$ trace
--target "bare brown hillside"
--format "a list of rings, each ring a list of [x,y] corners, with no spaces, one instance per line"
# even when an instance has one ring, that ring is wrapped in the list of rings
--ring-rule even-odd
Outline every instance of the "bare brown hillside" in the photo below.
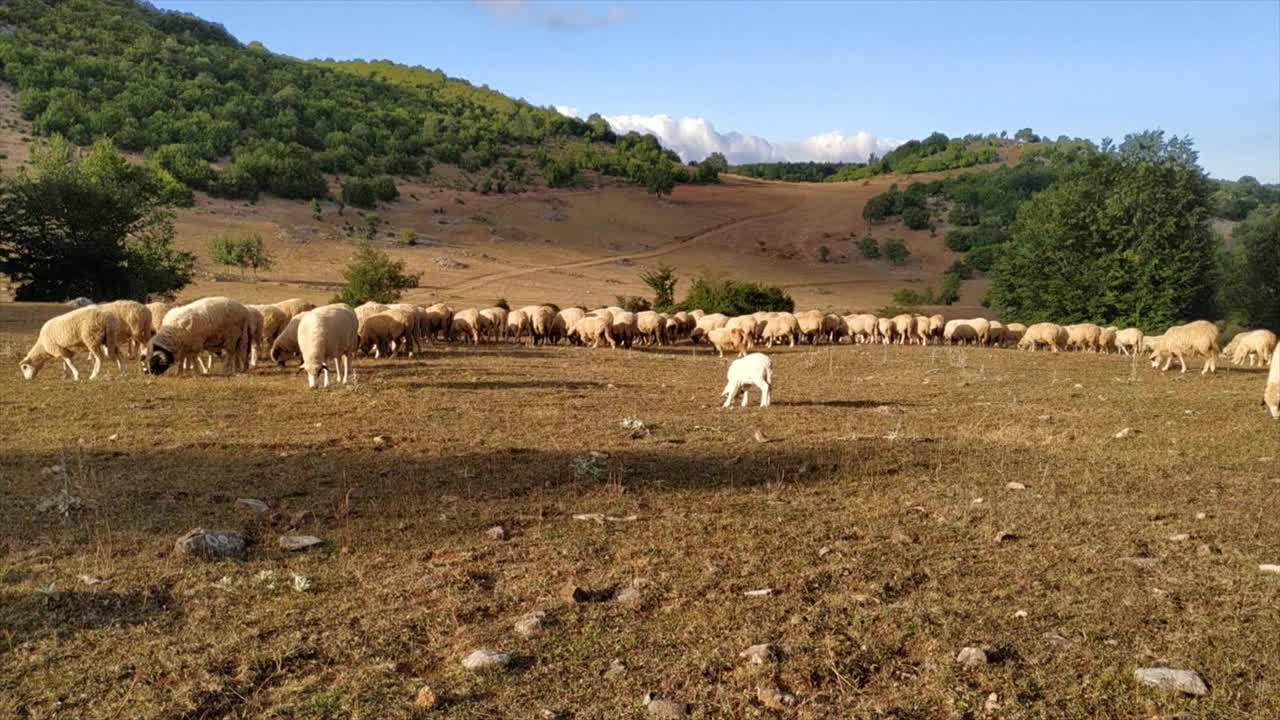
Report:
[[[814,184],[776,183],[727,176],[720,186],[680,186],[669,199],[658,199],[635,187],[606,184],[591,190],[545,190],[515,195],[465,193],[418,182],[400,182],[401,198],[376,210],[381,222],[378,243],[422,275],[421,287],[408,297],[412,301],[443,300],[460,303],[490,303],[502,296],[513,304],[537,301],[592,304],[612,302],[617,295],[649,294],[636,276],[642,267],[668,263],[684,278],[705,273],[784,285],[802,307],[872,309],[888,304],[897,288],[939,286],[939,276],[958,256],[943,247],[944,227],[935,236],[892,224],[870,229],[875,238],[901,237],[913,254],[903,267],[861,258],[852,242],[869,231],[861,213],[866,200],[897,182],[904,184],[927,176],[881,177],[854,183]],[[295,295],[319,301],[331,297],[362,225],[364,212],[327,203],[318,222],[306,203],[265,197],[253,204],[198,195],[196,206],[178,212],[178,243],[202,258],[200,277],[183,295],[227,294],[256,301]],[[211,234],[235,230],[257,231],[266,239],[278,262],[270,272],[243,280],[233,271],[210,263],[206,245]],[[11,89],[0,88],[0,166],[12,173],[25,158],[30,127],[17,116]],[[976,306],[985,291],[985,282],[977,280],[965,284],[961,306]],[[417,246],[405,247],[395,241],[406,230],[416,233]],[[819,247],[830,248],[830,262],[818,262]],[[967,311],[954,305],[951,314]]]

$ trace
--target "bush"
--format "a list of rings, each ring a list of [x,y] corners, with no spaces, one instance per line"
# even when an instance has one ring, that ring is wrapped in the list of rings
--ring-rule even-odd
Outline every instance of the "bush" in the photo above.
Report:
[[[908,228],[915,230],[929,228],[930,216],[929,212],[926,208],[917,206],[909,206],[904,209],[902,216],[904,222]]]
[[[728,279],[714,280],[704,277],[693,279],[688,293],[677,309],[688,310],[700,309],[708,313],[723,313],[730,316],[765,311],[793,311],[795,306],[793,299],[778,286],[764,286],[759,284]]]
[[[400,196],[392,177],[388,175],[380,175],[372,177],[349,177],[342,188],[340,198],[346,205],[368,209],[374,208],[379,201],[388,202]]]
[[[394,303],[399,300],[404,290],[416,287],[420,276],[405,272],[405,263],[400,260],[393,260],[385,253],[365,242],[360,245],[354,258],[343,273],[344,286],[332,301],[345,303],[354,307],[367,302]]]
[[[654,294],[653,307],[662,312],[667,312],[673,307],[675,287],[678,281],[674,274],[674,269],[667,265],[661,265],[655,270],[646,270],[640,274],[640,278],[644,284],[653,290]]]
[[[504,310],[510,310],[510,306],[508,302],[505,297],[500,297],[493,303],[493,307],[500,308]]]
[[[652,305],[648,299],[638,296],[629,296],[622,295],[615,296],[616,304],[625,310],[632,312],[640,312],[652,309]]]
[[[883,240],[881,251],[883,256],[895,265],[900,265],[904,264],[911,254],[908,248],[902,240],[893,238]]]
[[[974,226],[978,224],[979,220],[979,214],[977,208],[967,203],[958,203],[952,207],[949,216],[949,221],[953,224],[959,226]]]
[[[886,217],[893,214],[893,199],[888,193],[875,196],[868,200],[863,210],[863,218],[872,223],[879,223]]]
[[[398,235],[397,240],[397,244],[405,246],[417,246],[417,233],[409,229],[402,229]]]
[[[823,245],[818,248],[817,255],[818,262],[825,263],[829,262],[831,254],[830,247]]]
[[[256,274],[258,270],[270,269],[274,263],[273,257],[267,251],[263,240],[260,234],[249,232],[225,233],[212,236],[209,241],[209,252],[212,260],[217,264],[240,268],[242,278],[246,269],[252,269]]]
[[[865,236],[857,242],[858,248],[863,257],[870,259],[877,259],[881,257],[881,252],[880,247],[876,240],[870,236]]]
[[[924,293],[908,288],[904,288],[897,291],[893,294],[893,300],[896,305],[907,308],[915,308],[921,305],[929,305],[934,303],[933,294],[931,288]]]

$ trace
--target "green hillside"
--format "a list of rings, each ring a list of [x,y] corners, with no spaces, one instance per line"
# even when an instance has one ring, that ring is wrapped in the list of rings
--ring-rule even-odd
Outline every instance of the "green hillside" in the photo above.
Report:
[[[594,169],[659,186],[689,179],[651,139],[616,137],[604,123],[578,120],[430,70],[379,63],[308,62],[272,53],[257,43],[243,44],[218,24],[125,0],[13,0],[0,6],[0,78],[17,87],[19,110],[41,135],[59,134],[82,146],[107,137],[122,149],[147,153],[148,161],[186,186],[223,196],[251,198],[264,191],[288,198],[313,198],[328,193],[324,172],[365,177],[429,175],[435,162],[456,164],[488,189],[512,189],[545,183],[572,185],[580,168]]]

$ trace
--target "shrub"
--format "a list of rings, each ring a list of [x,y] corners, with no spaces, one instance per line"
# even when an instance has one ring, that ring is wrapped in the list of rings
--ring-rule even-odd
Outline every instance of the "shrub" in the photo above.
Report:
[[[904,222],[908,228],[916,230],[929,228],[930,216],[929,212],[926,208],[917,206],[909,206],[904,209],[902,216]]]
[[[675,276],[673,267],[661,265],[655,270],[642,272],[639,279],[654,291],[653,307],[660,311],[665,312],[669,311],[674,305],[674,292],[678,280]]]
[[[652,305],[648,299],[638,296],[632,296],[621,295],[615,296],[616,304],[625,310],[632,312],[640,312],[652,309]]]
[[[273,258],[267,250],[260,234],[249,232],[240,233],[225,233],[212,236],[209,241],[209,250],[212,261],[219,264],[239,268],[243,278],[245,270],[250,269],[254,271],[269,269],[275,264]]]
[[[895,238],[890,238],[883,241],[881,249],[882,255],[895,265],[901,265],[910,257],[911,253],[903,241]]]
[[[951,209],[949,215],[949,219],[952,224],[959,226],[974,226],[978,224],[979,220],[979,214],[977,208],[967,203],[957,203]]]
[[[417,233],[409,229],[402,229],[398,235],[397,240],[398,244],[406,246],[417,246]]]
[[[416,287],[420,276],[406,272],[404,261],[393,260],[385,253],[365,242],[360,245],[354,258],[343,273],[344,285],[333,301],[345,303],[354,307],[366,302],[393,303],[399,300],[404,290]]]
[[[400,196],[392,177],[388,175],[380,175],[371,177],[349,177],[342,188],[340,199],[347,205],[368,209],[374,208],[379,201],[388,202]]]
[[[505,297],[500,297],[494,302],[493,306],[506,310],[510,311],[510,306],[508,302]]]
[[[956,228],[948,232],[945,238],[944,242],[947,248],[953,251],[963,253],[969,251],[973,245],[974,235],[974,231]]]
[[[723,313],[727,315],[739,315],[762,311],[794,311],[794,300],[779,287],[728,279],[716,280],[703,277],[693,279],[688,293],[678,309],[689,310],[700,309],[708,313]]]
[[[859,250],[863,257],[870,259],[877,259],[881,257],[881,252],[880,247],[876,240],[870,236],[865,236],[857,242]]]
[[[822,263],[827,263],[830,259],[831,251],[829,247],[825,245],[818,247],[817,256],[818,261]]]
[[[926,305],[933,304],[933,294],[930,288],[923,293],[909,288],[904,288],[897,291],[893,294],[893,300],[896,305],[908,308],[914,308],[921,305]]]

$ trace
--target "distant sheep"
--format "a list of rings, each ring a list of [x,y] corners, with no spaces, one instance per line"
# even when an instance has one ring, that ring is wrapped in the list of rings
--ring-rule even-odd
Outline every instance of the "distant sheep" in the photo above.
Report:
[[[117,336],[119,321],[114,314],[101,310],[99,306],[88,305],[54,317],[44,323],[34,344],[18,365],[25,380],[33,380],[44,365],[51,359],[61,359],[64,369],[64,378],[68,372],[76,382],[81,375],[72,360],[76,353],[82,351],[87,352],[93,360],[93,368],[89,380],[96,379],[100,374],[103,357],[110,357],[112,343]]]
[[[893,333],[897,344],[907,344],[915,337],[916,320],[914,316],[909,314],[900,314],[891,319],[893,326]]]
[[[248,307],[258,311],[262,317],[262,323],[260,332],[255,341],[260,349],[260,354],[267,356],[279,335],[289,323],[291,319],[288,313],[277,305],[249,305]]]
[[[725,327],[710,331],[707,335],[707,339],[716,350],[719,356],[724,356],[726,350],[732,352],[737,351],[741,357],[745,355],[750,342],[749,338],[742,329]]]
[[[454,314],[449,335],[452,340],[460,339],[478,344],[480,340],[481,324],[479,312],[476,308],[468,308]]]
[[[1233,365],[1242,365],[1247,362],[1250,367],[1265,366],[1277,345],[1277,335],[1269,330],[1262,329],[1238,333],[1221,352],[1230,358]]]
[[[348,383],[353,375],[351,364],[358,342],[359,321],[354,311],[346,304],[332,304],[310,310],[301,318],[298,330],[298,340],[303,359],[302,368],[306,373],[309,388],[315,389],[318,385],[317,378],[323,376],[323,388],[330,385],[329,374],[331,366],[342,384]]]
[[[1036,323],[1027,328],[1018,344],[1018,349],[1035,351],[1041,347],[1046,347],[1056,354],[1066,348],[1068,337],[1066,329],[1054,323]]]
[[[496,341],[504,339],[506,334],[507,320],[510,311],[496,306],[480,310],[480,314],[484,321],[484,325],[491,340]]]
[[[387,312],[373,315],[361,322],[357,321],[357,347],[359,351],[380,358],[393,356],[397,348],[403,346],[408,329],[402,318]],[[299,347],[301,348],[301,335],[299,335]],[[455,316],[455,324],[459,320]]]
[[[666,345],[668,341],[666,329],[666,318],[655,311],[643,311],[635,314],[637,337],[650,345]]]
[[[1116,331],[1115,342],[1116,347],[1123,355],[1132,356],[1142,351],[1144,343],[1144,335],[1141,329],[1131,327]]]
[[[527,314],[522,310],[513,310],[508,313],[507,326],[507,338],[518,343],[522,340],[523,336],[530,332],[530,322]]]
[[[1217,340],[1218,330],[1211,322],[1200,320],[1183,325],[1169,328],[1164,335],[1161,344],[1151,353],[1152,367],[1160,367],[1162,372],[1167,371],[1175,358],[1180,364],[1182,373],[1186,373],[1185,355],[1205,357],[1201,375],[1216,372],[1216,360],[1220,350]]]
[[[753,353],[731,362],[727,374],[727,383],[721,395],[725,398],[723,408],[729,408],[740,392],[742,397],[742,406],[746,407],[749,401],[749,393],[748,386],[753,386],[760,390],[761,396],[760,407],[768,407],[771,402],[771,388],[773,381],[772,361],[768,356],[761,353]]]
[[[552,321],[551,342],[558,342],[563,339],[568,340],[573,340],[573,330],[578,321],[582,319],[586,314],[584,309],[577,307],[568,307],[558,311]]]
[[[224,373],[233,374],[247,369],[253,338],[251,332],[251,314],[247,307],[235,300],[224,297],[210,297],[171,310],[149,344],[147,366],[150,374],[161,375],[171,366],[177,366],[176,374],[181,374],[185,366],[198,358],[201,353],[224,354]]]
[[[691,333],[691,340],[696,344],[710,331],[716,329],[725,327],[730,319],[725,315],[718,312],[713,314],[707,314],[697,318],[695,326]]]
[[[314,304],[298,298],[293,298],[275,303],[275,306],[281,309],[291,318],[315,308]]]
[[[846,330],[853,343],[868,343],[875,342],[879,336],[877,316],[870,314],[857,314],[845,316]]]
[[[896,337],[896,328],[895,324],[891,318],[877,318],[877,336],[879,341],[887,345],[892,343]]]
[[[1066,326],[1068,336],[1067,349],[1079,351],[1091,351],[1095,352],[1100,349],[1102,328],[1092,323],[1080,323]]]
[[[768,319],[762,334],[762,338],[770,348],[777,342],[787,341],[790,347],[794,347],[800,332],[800,328],[797,318],[789,313],[781,313]]]
[[[112,344],[113,353],[117,353],[117,363],[119,364],[118,348],[122,346],[126,349],[125,356],[133,360],[140,359],[155,330],[152,324],[152,314],[146,306],[138,302],[130,300],[121,300],[97,305],[104,311],[115,315],[118,321],[117,328],[117,335]]]
[[[1027,329],[1027,325],[1020,323],[1009,323],[1006,327],[1006,344],[1016,346],[1021,340]]]
[[[572,333],[580,343],[585,344],[590,343],[593,348],[599,348],[602,341],[607,343],[612,347],[616,347],[616,342],[611,333],[611,326],[610,319],[596,315],[587,315],[580,319],[573,328]]]
[[[943,337],[945,342],[950,345],[960,344],[962,345],[975,344],[979,342],[979,337],[976,329],[972,326],[968,320],[954,319],[945,323]]]

